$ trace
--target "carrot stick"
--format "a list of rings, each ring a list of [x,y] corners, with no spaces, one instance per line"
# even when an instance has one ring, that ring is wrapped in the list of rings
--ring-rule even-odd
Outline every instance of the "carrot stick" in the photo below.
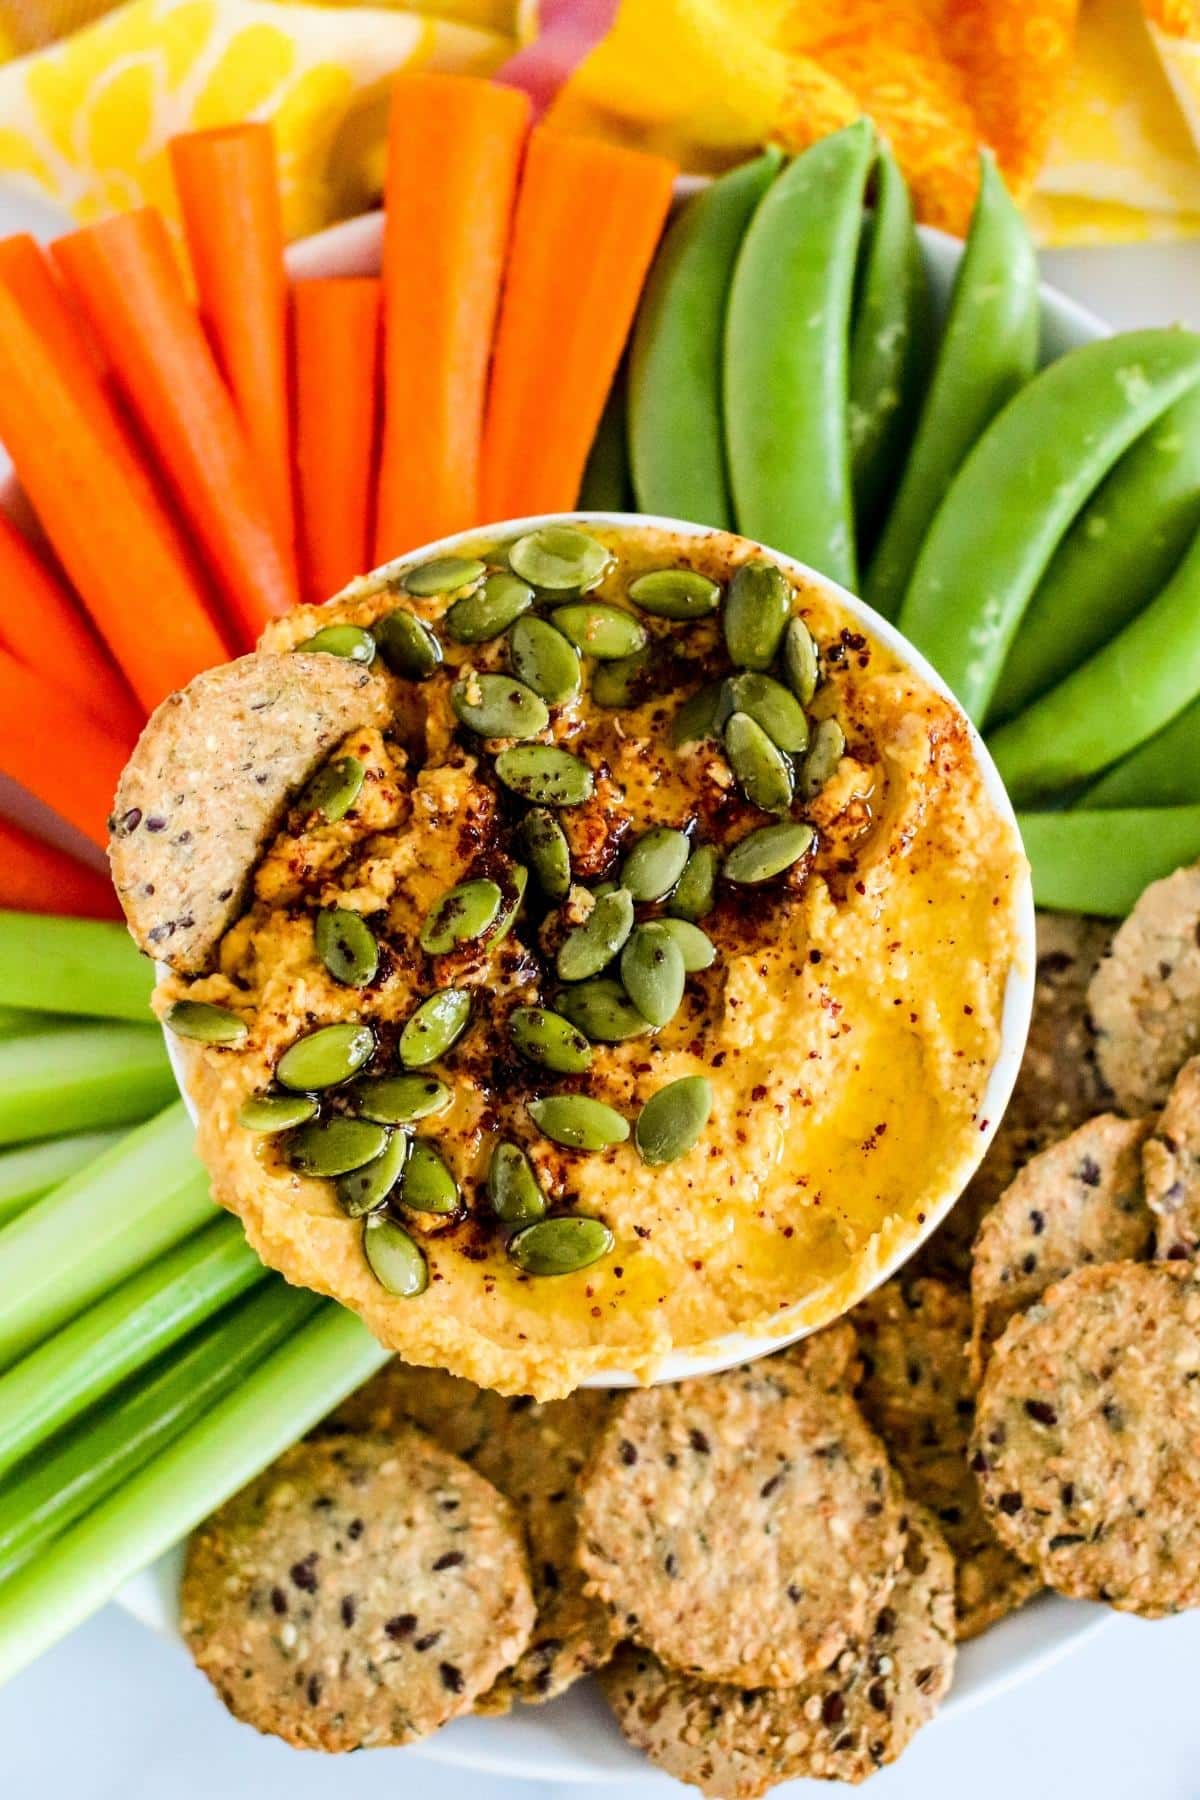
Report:
[[[493,361],[483,447],[482,519],[494,521],[537,512],[569,509],[574,505],[588,454],[670,202],[675,169],[668,160],[540,126],[531,133],[517,204]]]
[[[378,564],[422,543],[479,522],[478,471],[488,366],[520,158],[528,125],[529,101],[520,92],[468,77],[425,73],[399,77],[393,90],[385,197],[384,274],[384,421],[374,559]]]
[[[297,477],[300,506],[299,524],[304,598],[316,604],[326,599],[370,565],[370,515],[376,442],[381,282],[370,278],[331,278],[297,282],[292,289]]]
[[[44,913],[94,919],[118,919],[123,915],[112,884],[105,874],[83,864],[60,849],[30,835],[10,821],[0,817],[0,909]]]
[[[76,381],[85,381],[103,373],[103,366],[95,345],[84,333],[43,251],[30,234],[22,233],[0,240],[0,281],[8,288],[29,319],[35,322],[40,334],[63,371]]]
[[[145,710],[228,653],[206,609],[204,590],[190,564],[186,547],[98,378],[85,374],[81,351],[64,362],[42,335],[37,317],[27,314],[0,281],[0,435],[49,541]]]
[[[189,133],[171,140],[168,147],[203,324],[228,385],[268,501],[279,541],[292,557],[296,532],[292,480],[287,341],[287,286],[284,268],[284,235],[274,132],[270,124],[246,122]]]
[[[226,619],[243,648],[250,646],[269,619],[287,610],[297,599],[292,574],[278,542],[263,491],[235,411],[196,316],[189,305],[163,220],[147,207],[118,216],[56,240],[52,253],[70,292],[81,307],[115,373],[122,392],[208,562],[221,595]]]
[[[97,723],[56,687],[0,649],[0,770],[103,848],[107,843],[107,822],[119,776],[132,746],[130,740]]]

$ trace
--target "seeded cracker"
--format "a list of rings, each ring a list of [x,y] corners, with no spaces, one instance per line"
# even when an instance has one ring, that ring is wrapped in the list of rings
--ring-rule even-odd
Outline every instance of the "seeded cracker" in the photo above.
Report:
[[[613,1607],[619,1628],[681,1671],[747,1685],[786,1686],[828,1666],[850,1640],[862,1635],[893,1587],[904,1536],[885,1453],[849,1396],[853,1332],[844,1324],[785,1354],[713,1377],[635,1392],[621,1401],[585,1477],[581,1511],[581,1561],[592,1592]]]
[[[336,1751],[412,1742],[471,1709],[475,1700],[520,1653],[528,1639],[534,1613],[520,1526],[511,1507],[487,1482],[413,1428],[393,1436],[309,1440],[294,1447],[204,1524],[191,1540],[182,1588],[182,1629],[192,1654],[235,1716],[298,1747]]]
[[[1194,1256],[1200,1248],[1200,1058],[1191,1058],[1178,1073],[1162,1113],[1143,1148],[1143,1173],[1147,1203],[1157,1219],[1156,1255],[1169,1260]]]
[[[1136,1114],[1163,1105],[1176,1073],[1187,1058],[1200,1050],[1200,864],[1179,870],[1147,888],[1115,935],[1110,955],[1101,962],[1089,988],[1089,1001],[1096,1029],[1099,1064],[1122,1109]]]

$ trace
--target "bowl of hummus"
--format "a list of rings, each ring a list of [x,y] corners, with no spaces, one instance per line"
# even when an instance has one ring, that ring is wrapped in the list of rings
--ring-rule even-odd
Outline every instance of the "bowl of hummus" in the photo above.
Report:
[[[498,1391],[552,1398],[581,1385],[681,1378],[760,1355],[829,1322],[897,1268],[945,1216],[981,1159],[1012,1089],[1028,1025],[1033,971],[1031,889],[1013,814],[986,750],[939,678],[887,622],[820,575],[744,538],[644,516],[576,514],[507,522],[424,548],[269,626],[256,654],[204,674],[157,710],[126,769],[114,810],[110,861],[134,936],[161,966],[156,999],[217,1201],[239,1215],[257,1252],[290,1280],[338,1298],[409,1362],[443,1367]]]

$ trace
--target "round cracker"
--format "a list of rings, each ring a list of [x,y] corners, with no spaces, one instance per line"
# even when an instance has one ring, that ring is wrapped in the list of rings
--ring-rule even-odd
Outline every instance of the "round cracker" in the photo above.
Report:
[[[1106,1601],[1119,1609],[1155,1618],[1200,1604],[1200,1275],[1191,1264],[1161,1263],[1118,1263],[1077,1271],[1047,1291],[1038,1305],[1013,1322],[994,1350],[979,1398],[974,1442],[984,1504],[999,1536],[1061,1593]]]
[[[783,1686],[828,1666],[851,1639],[862,1634],[892,1588],[903,1547],[902,1525],[885,1453],[846,1390],[827,1378],[829,1357],[820,1339],[853,1343],[849,1326],[815,1339],[815,1346],[711,1377],[637,1392],[623,1400],[601,1440],[585,1480],[581,1509],[581,1558],[589,1589],[615,1611],[619,1628],[683,1672],[749,1685]]]
[[[1162,1112],[1143,1148],[1143,1177],[1147,1204],[1157,1220],[1156,1256],[1170,1260],[1195,1256],[1200,1249],[1200,1056],[1186,1062],[1177,1075]]]
[[[211,1517],[191,1539],[181,1593],[182,1629],[190,1651],[235,1716],[298,1747],[336,1751],[413,1742],[464,1712],[521,1653],[533,1624],[534,1610],[521,1527],[509,1503],[476,1473],[411,1427],[390,1436],[340,1437],[299,1443]]]
[[[904,1564],[888,1604],[878,1611],[864,1640],[842,1652],[833,1668],[793,1688],[748,1690],[727,1684],[707,1684],[669,1670],[649,1652],[626,1645],[599,1679],[626,1738],[665,1772],[721,1800],[753,1800],[775,1784],[805,1776],[856,1783],[899,1756],[918,1729],[930,1720],[951,1684],[954,1659],[953,1559],[933,1520],[920,1507],[912,1507]]]
[[[1146,888],[1116,934],[1109,955],[1101,961],[1089,987],[1089,1001],[1096,1030],[1099,1065],[1123,1111],[1141,1113],[1164,1104],[1176,1072],[1200,1047],[1200,864],[1181,869]]]

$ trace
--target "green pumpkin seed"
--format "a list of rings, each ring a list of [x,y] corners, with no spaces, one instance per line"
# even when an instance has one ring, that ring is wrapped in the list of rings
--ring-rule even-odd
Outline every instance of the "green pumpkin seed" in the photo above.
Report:
[[[544,701],[529,687],[515,676],[499,674],[479,674],[473,673],[455,683],[451,690],[451,705],[460,721],[482,737],[526,739],[534,737],[548,726],[549,714]]]
[[[319,1103],[313,1095],[269,1092],[246,1097],[239,1109],[238,1121],[245,1129],[258,1133],[274,1133],[301,1125],[316,1115]]]
[[[403,1298],[417,1297],[428,1286],[428,1266],[423,1252],[404,1228],[383,1212],[370,1214],[364,1222],[363,1247],[366,1261],[382,1287],[393,1296]]]
[[[739,567],[729,588],[724,607],[724,634],[729,656],[736,667],[757,670],[766,670],[774,658],[791,611],[791,593],[785,577],[775,565],[761,559],[754,559]]]
[[[347,1080],[362,1068],[374,1052],[375,1040],[371,1027],[361,1023],[343,1023],[320,1028],[296,1040],[279,1058],[275,1071],[277,1082],[289,1089],[299,1091],[317,1091],[338,1085]]]
[[[341,820],[357,802],[365,777],[365,767],[357,757],[347,756],[332,760],[317,771],[300,795],[298,805],[305,814],[319,813],[329,824]]]
[[[644,610],[654,615],[674,620],[687,620],[706,616],[716,611],[720,601],[721,590],[719,584],[695,570],[679,568],[650,571],[635,579],[628,588],[629,596]]]
[[[694,849],[674,891],[667,904],[670,912],[677,917],[692,921],[706,916],[714,907],[716,882],[721,856],[712,844],[702,844]]]
[[[448,1051],[463,1033],[470,1018],[471,998],[469,990],[450,987],[438,990],[419,1005],[409,1017],[399,1038],[398,1051],[401,1062],[408,1068],[422,1068],[434,1062]]]
[[[752,805],[769,812],[786,812],[790,806],[793,793],[793,773],[791,764],[758,723],[746,713],[734,712],[725,727],[724,742],[727,757],[744,795]]]
[[[163,1024],[176,1036],[203,1043],[231,1046],[241,1044],[248,1036],[247,1022],[228,1008],[210,1003],[186,1000],[181,1000],[172,1004],[165,1014]]]
[[[404,1167],[397,1196],[400,1204],[413,1211],[450,1215],[458,1210],[460,1202],[459,1188],[452,1172],[435,1146],[427,1139],[417,1138],[413,1143]]]
[[[573,646],[556,626],[539,617],[532,616],[518,620],[509,633],[508,640],[510,664],[516,673],[533,691],[549,704],[561,704],[577,696],[581,685],[581,672],[578,654]]]
[[[626,1141],[631,1133],[628,1123],[613,1107],[585,1095],[563,1094],[529,1102],[527,1109],[543,1135],[563,1146],[584,1151],[598,1151]]]
[[[845,733],[837,719],[831,717],[819,721],[814,727],[811,744],[800,770],[799,781],[800,792],[804,799],[812,799],[835,774],[846,749]]]
[[[638,926],[623,949],[621,960],[621,979],[627,993],[640,1013],[654,1026],[663,1026],[673,1018],[682,1001],[685,983],[685,969],[681,950],[664,924],[653,922]]]
[[[616,955],[629,936],[634,920],[634,901],[630,893],[622,888],[596,899],[588,919],[568,933],[557,953],[556,966],[559,977],[565,981],[577,982],[599,973]]]
[[[580,1215],[565,1215],[532,1223],[513,1235],[507,1246],[509,1256],[525,1273],[540,1277],[560,1276],[578,1272],[612,1252],[615,1240],[611,1229],[600,1220]]]
[[[384,1204],[401,1176],[409,1153],[409,1140],[403,1131],[392,1131],[381,1153],[368,1162],[337,1179],[337,1198],[344,1212],[351,1217],[360,1217],[373,1211]]]
[[[570,526],[551,525],[529,533],[515,541],[510,548],[508,558],[511,570],[542,592],[588,592],[601,581],[613,561],[612,553],[596,539]]]
[[[326,653],[368,666],[373,662],[376,652],[376,644],[371,632],[349,623],[325,627],[294,647],[297,652]]]
[[[506,571],[498,571],[487,577],[481,588],[456,600],[447,611],[442,622],[446,634],[457,643],[472,644],[490,640],[499,635],[533,605],[533,591],[527,584]]]
[[[643,1106],[635,1127],[635,1143],[643,1162],[651,1166],[658,1166],[678,1159],[692,1149],[701,1136],[711,1112],[712,1094],[710,1081],[702,1076],[680,1078],[658,1090]]]
[[[546,1202],[530,1160],[518,1146],[512,1143],[502,1142],[496,1145],[491,1158],[487,1181],[489,1198],[497,1218],[506,1225],[523,1226],[544,1217]]]
[[[646,1034],[653,1028],[634,1005],[617,979],[602,976],[564,988],[557,997],[556,1009],[593,1042],[615,1043]]]
[[[689,743],[717,736],[721,726],[721,710],[724,691],[724,682],[714,681],[706,684],[684,702],[675,714],[671,726],[671,741],[674,747],[679,748]]]
[[[689,859],[690,843],[683,831],[656,826],[639,837],[626,856],[621,871],[622,884],[637,902],[653,902],[663,899],[677,883]]]
[[[392,673],[414,680],[424,680],[443,662],[442,646],[433,630],[406,609],[400,608],[375,623],[374,632],[380,655]]]
[[[783,667],[789,685],[801,706],[808,706],[819,682],[819,658],[816,644],[805,621],[798,616],[790,619],[786,628],[783,641]]]
[[[338,1116],[310,1121],[294,1130],[285,1141],[283,1153],[288,1166],[299,1173],[315,1177],[334,1178],[359,1168],[380,1155],[387,1145],[390,1134],[385,1127],[362,1120]]]
[[[523,848],[529,859],[535,877],[544,895],[549,899],[557,902],[565,898],[570,886],[570,856],[567,838],[552,812],[540,807],[530,811],[523,821],[518,834]]]
[[[623,609],[606,603],[583,601],[557,607],[551,615],[555,627],[582,653],[599,660],[625,659],[641,650],[647,642],[646,629],[634,616]]]
[[[491,943],[493,948],[508,936],[519,913],[528,884],[528,870],[524,865],[514,864],[509,879],[511,895],[498,916],[492,932]]]
[[[486,575],[486,565],[478,559],[449,555],[436,558],[406,571],[403,578],[406,592],[418,597],[432,597],[478,584]]]
[[[726,684],[729,713],[741,712],[752,718],[766,733],[779,749],[790,754],[801,753],[806,749],[809,737],[808,721],[803,709],[790,691],[770,676],[754,672],[744,672],[731,678]]]
[[[503,897],[500,887],[490,879],[474,879],[458,884],[443,894],[426,916],[420,934],[421,948],[429,955],[446,954],[462,943],[482,936],[494,922],[500,910]]]
[[[510,1014],[509,1025],[516,1046],[526,1058],[557,1073],[572,1074],[585,1072],[591,1064],[592,1052],[588,1041],[578,1029],[559,1013],[540,1007],[518,1007]]]
[[[649,646],[632,655],[599,663],[592,675],[590,691],[593,703],[607,709],[626,708],[641,704],[654,692],[653,673],[653,650]]]
[[[709,968],[715,960],[716,950],[710,939],[698,926],[682,918],[665,918],[656,922],[670,934],[680,951],[685,971],[690,974]]]
[[[315,946],[324,965],[333,978],[341,984],[356,987],[365,987],[373,981],[378,971],[379,948],[373,933],[359,914],[347,909],[334,907],[323,909],[317,916],[314,929]]]
[[[726,855],[722,872],[728,880],[740,884],[756,884],[772,878],[791,866],[807,852],[815,838],[812,827],[802,824],[778,824],[757,829],[738,841]]]
[[[365,1079],[350,1090],[350,1097],[361,1117],[380,1123],[394,1125],[409,1124],[446,1110],[453,1102],[453,1092],[443,1081],[431,1075],[400,1074]]]
[[[498,777],[512,792],[537,805],[560,807],[584,804],[594,792],[594,776],[587,764],[569,752],[552,745],[520,745],[502,751],[496,759],[495,767]]]

